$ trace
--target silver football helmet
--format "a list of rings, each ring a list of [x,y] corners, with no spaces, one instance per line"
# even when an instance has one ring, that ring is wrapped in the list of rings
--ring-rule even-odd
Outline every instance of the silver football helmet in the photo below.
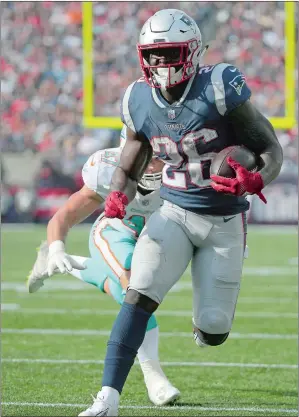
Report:
[[[191,78],[195,72],[205,49],[202,49],[202,40],[201,33],[195,21],[184,12],[176,9],[165,9],[159,11],[147,20],[142,28],[137,47],[141,68],[146,81],[151,87],[162,88],[167,88],[172,87]],[[163,53],[166,54],[166,49],[168,54],[170,51],[170,63],[160,62],[157,58],[155,65],[151,64],[150,56],[154,54],[158,59]]]
[[[140,188],[144,189],[148,191],[154,191],[160,188],[162,183],[162,170],[161,172],[153,173],[144,173],[142,177],[138,184]],[[126,141],[126,126],[124,125],[121,131],[120,138],[120,149],[122,150],[125,145]]]
[[[139,187],[148,191],[154,191],[160,188],[162,183],[162,172],[157,172],[159,173],[144,174],[138,184]]]

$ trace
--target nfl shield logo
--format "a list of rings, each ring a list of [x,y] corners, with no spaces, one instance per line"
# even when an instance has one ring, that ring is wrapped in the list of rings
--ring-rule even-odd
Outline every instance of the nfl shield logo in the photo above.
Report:
[[[172,120],[175,119],[176,116],[175,111],[176,110],[170,109],[172,110],[168,110],[168,118]]]

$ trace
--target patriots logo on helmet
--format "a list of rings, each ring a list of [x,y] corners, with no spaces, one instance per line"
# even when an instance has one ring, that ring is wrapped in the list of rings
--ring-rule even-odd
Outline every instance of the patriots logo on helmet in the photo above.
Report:
[[[242,74],[240,74],[235,77],[233,77],[235,78],[228,83],[234,88],[238,95],[241,95],[242,89],[246,81],[245,78],[246,77]]]
[[[189,26],[192,26],[192,22],[189,20],[188,16],[184,15],[183,15],[180,20],[182,21]]]

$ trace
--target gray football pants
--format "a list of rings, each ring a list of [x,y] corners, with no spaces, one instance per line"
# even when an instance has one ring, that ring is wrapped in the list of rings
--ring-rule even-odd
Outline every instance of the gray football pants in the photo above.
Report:
[[[193,313],[193,320],[196,327],[209,334],[222,334],[230,331],[239,292],[242,271],[246,234],[246,221],[244,213],[235,215],[217,216],[198,215],[166,201],[149,219],[139,238],[133,255],[131,271],[130,287],[147,296],[158,303],[161,303],[166,294],[180,278],[192,259]]]

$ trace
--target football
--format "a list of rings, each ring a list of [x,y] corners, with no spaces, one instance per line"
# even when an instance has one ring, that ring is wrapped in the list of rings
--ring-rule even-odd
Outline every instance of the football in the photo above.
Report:
[[[247,148],[243,146],[231,146],[224,149],[217,154],[213,160],[210,167],[210,175],[217,175],[225,177],[231,178],[235,177],[235,171],[231,168],[227,162],[227,157],[230,157],[241,164],[245,168],[250,171],[255,171],[258,165],[257,158],[255,154]]]

